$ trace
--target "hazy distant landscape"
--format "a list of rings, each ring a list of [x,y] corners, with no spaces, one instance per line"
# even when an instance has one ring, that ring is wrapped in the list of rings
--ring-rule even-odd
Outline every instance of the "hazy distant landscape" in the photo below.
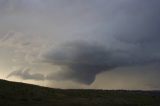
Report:
[[[65,90],[59,89],[55,89],[37,86],[28,84],[13,82],[6,81],[4,80],[0,80],[0,105],[3,106],[159,106],[160,104],[160,91],[135,91],[115,90],[89,90],[71,89]]]

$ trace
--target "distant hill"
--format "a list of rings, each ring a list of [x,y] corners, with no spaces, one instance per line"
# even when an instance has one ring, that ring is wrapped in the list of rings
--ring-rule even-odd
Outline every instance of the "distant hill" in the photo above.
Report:
[[[4,80],[0,80],[0,106],[160,106],[160,91],[135,91],[115,90],[80,90],[71,89],[65,90],[59,89],[55,89],[43,87],[28,84],[13,82],[6,81]]]

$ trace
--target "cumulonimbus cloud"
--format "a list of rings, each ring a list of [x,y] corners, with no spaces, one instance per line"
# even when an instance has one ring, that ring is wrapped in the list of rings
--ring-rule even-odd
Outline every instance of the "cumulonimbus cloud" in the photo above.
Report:
[[[59,73],[55,74],[51,74],[47,76],[47,79],[52,80],[50,79],[59,80],[73,80],[77,82],[88,84],[91,84],[95,79],[96,75],[104,71],[107,71],[118,67],[122,67],[132,65],[141,65],[149,63],[156,62],[156,58],[153,56],[149,58],[148,59],[148,55],[144,55],[139,52],[138,50],[134,52],[128,51],[116,51],[110,50],[101,45],[96,44],[92,43],[82,42],[84,41],[79,41],[77,42],[73,42],[67,43],[60,47],[51,51],[44,55],[44,61],[50,63],[50,64],[54,64],[60,66],[62,70]]]
[[[56,50],[54,50],[48,53],[44,56],[47,62],[54,64],[61,65],[59,66],[63,67],[63,72],[58,73],[58,75],[54,74],[52,75],[48,75],[47,78],[50,79],[54,78],[59,79],[71,79],[76,81],[81,82],[88,84],[92,83],[94,81],[95,77],[95,75],[107,69],[111,69],[111,68],[115,67],[115,64],[110,64],[109,61],[111,60],[110,57],[110,53],[107,51],[102,47],[97,45],[93,45],[83,42],[84,43],[81,42],[77,43],[72,43],[66,44],[63,47]],[[55,77],[56,76],[58,77]]]
[[[39,32],[45,32],[49,29],[55,32],[48,36],[47,35],[43,36],[38,35],[40,39],[37,40],[37,35],[34,40],[33,35],[29,37],[23,37],[17,40],[18,37],[14,38],[12,34],[2,37],[1,42],[15,46],[15,43],[22,41],[21,47],[22,51],[24,50],[27,55],[26,57],[36,57],[38,53],[43,54],[41,51],[46,52],[45,49],[51,49],[47,53],[43,55],[44,61],[47,63],[56,65],[60,66],[62,70],[55,74],[49,74],[45,79],[52,80],[71,80],[76,81],[81,83],[90,84],[95,80],[95,76],[101,72],[111,70],[118,67],[123,67],[131,65],[138,65],[151,64],[156,62],[160,62],[160,30],[159,32],[160,24],[160,17],[159,13],[160,7],[160,1],[156,0],[100,0],[91,0],[79,2],[75,1],[69,1],[62,0],[57,4],[53,1],[45,1],[46,6],[42,10],[45,12],[41,14],[38,9],[39,5],[35,5],[32,7],[37,7],[37,9],[31,9],[36,14],[36,27]],[[22,26],[26,25],[25,30],[30,28],[34,30],[33,23],[35,19],[32,14],[23,16],[26,21],[20,20],[14,22],[20,22],[18,26],[20,30]],[[22,78],[26,78],[26,74],[33,77],[27,77],[33,79],[34,75],[22,72],[15,72],[14,75],[22,76]],[[30,38],[29,49],[25,48],[25,44],[28,42],[24,42],[26,38]],[[50,46],[55,46],[54,43],[63,45],[52,50]],[[30,14],[30,11],[22,6],[24,8],[20,8],[17,10],[23,10],[22,12],[25,13],[24,10],[27,10]],[[41,44],[45,44],[47,41],[48,45],[41,49]],[[39,16],[45,16],[43,21]],[[79,40],[87,40],[85,41],[74,41],[78,39]],[[48,38],[45,42],[41,42],[45,40],[44,38]],[[15,4],[19,5],[19,2],[15,2]],[[17,6],[14,6],[15,10],[16,10]],[[36,51],[33,51],[38,48],[40,48]],[[98,44],[94,43],[96,40]],[[8,15],[5,17],[11,17]],[[49,23],[54,24],[53,26]],[[60,36],[60,38],[56,37]],[[52,14],[57,13],[59,14]]]

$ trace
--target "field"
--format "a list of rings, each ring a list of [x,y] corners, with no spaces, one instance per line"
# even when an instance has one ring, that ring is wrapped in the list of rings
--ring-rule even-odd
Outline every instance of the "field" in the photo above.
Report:
[[[160,106],[160,91],[135,91],[115,90],[94,90],[68,89],[64,90],[60,89],[55,89],[33,85],[21,83],[5,81],[6,80],[0,80],[0,106]]]

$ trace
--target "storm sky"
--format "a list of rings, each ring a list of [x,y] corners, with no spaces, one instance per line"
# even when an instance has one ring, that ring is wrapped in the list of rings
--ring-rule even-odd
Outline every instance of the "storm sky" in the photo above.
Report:
[[[156,0],[0,0],[0,78],[9,80],[35,84],[52,87],[61,88],[69,88],[112,89],[131,89],[154,90],[160,90],[160,29],[160,1]]]

